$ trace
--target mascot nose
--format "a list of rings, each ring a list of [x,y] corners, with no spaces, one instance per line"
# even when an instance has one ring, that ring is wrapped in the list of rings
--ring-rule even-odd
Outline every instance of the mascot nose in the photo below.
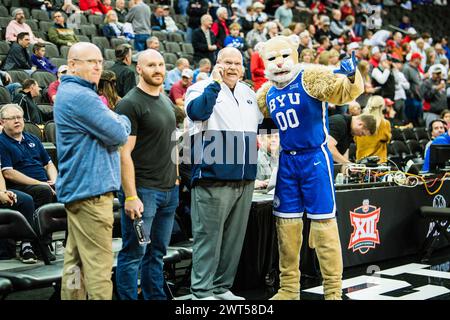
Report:
[[[284,67],[283,66],[283,64],[284,63],[281,62],[277,63],[277,67],[280,68]]]

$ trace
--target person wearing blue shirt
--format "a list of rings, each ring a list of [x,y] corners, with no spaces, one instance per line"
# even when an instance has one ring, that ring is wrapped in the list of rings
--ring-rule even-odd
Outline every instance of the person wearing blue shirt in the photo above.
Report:
[[[164,91],[165,89],[168,93],[169,92],[174,83],[178,82],[182,78],[181,74],[184,69],[190,68],[190,66],[189,61],[185,58],[181,58],[176,61],[176,67],[168,72],[164,84]]]
[[[237,23],[232,23],[229,27],[230,33],[231,34],[227,36],[224,41],[224,47],[232,47],[236,48],[241,51],[242,54],[246,50],[246,46],[244,38],[240,37],[239,35],[241,28],[241,26]]]
[[[446,144],[450,145],[450,126],[448,126],[447,133],[445,133],[441,135],[434,139],[429,148],[426,150],[424,162],[422,170],[428,172],[430,168],[430,153],[431,145],[442,144]]]
[[[49,59],[45,57],[46,47],[45,49],[45,44],[41,43],[36,43],[33,47],[33,54],[31,57],[32,64],[36,66],[38,71],[39,70],[43,70],[51,73],[56,75],[58,67],[53,64]]]
[[[58,162],[59,174],[56,183],[56,189],[59,201],[65,204],[68,226],[68,237],[65,251],[61,295],[62,300],[84,300],[88,297],[93,300],[112,300],[112,287],[111,275],[113,263],[112,240],[112,229],[114,221],[113,210],[113,192],[118,191],[121,183],[119,149],[127,141],[131,128],[130,122],[126,116],[116,114],[103,103],[96,91],[103,69],[103,59],[100,49],[92,43],[80,42],[73,45],[68,52],[68,61],[69,75],[62,76],[54,106],[54,116],[56,127],[56,144],[58,152]],[[73,283],[76,276],[79,282]]]

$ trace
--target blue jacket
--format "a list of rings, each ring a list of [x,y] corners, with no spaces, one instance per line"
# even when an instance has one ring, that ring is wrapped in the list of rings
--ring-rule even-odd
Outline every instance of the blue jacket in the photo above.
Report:
[[[121,181],[120,176],[120,163],[118,147],[126,143],[131,127],[129,119],[125,116],[119,115],[108,109],[103,103],[97,94],[95,85],[85,80],[75,76],[68,75],[62,77],[54,105],[54,116],[56,127],[57,150],[59,175],[55,185],[59,202],[66,203],[99,195],[109,192],[119,190]]]
[[[56,75],[58,70],[58,67],[57,67],[51,63],[51,61],[47,58],[46,57],[40,58],[33,54],[31,58],[32,63],[36,66],[38,70],[43,70],[53,74]]]
[[[263,117],[257,106],[255,93],[245,84],[238,82],[232,92],[224,83],[220,84],[210,78],[198,82],[188,88],[185,101],[186,113],[190,119],[189,126],[189,132],[191,139],[192,183],[199,179],[230,181],[255,180],[257,168],[257,148],[256,137],[258,129],[258,124],[262,122]]]
[[[450,146],[450,135],[447,133],[441,135],[440,136],[435,138],[431,145],[436,144],[449,144]],[[422,171],[429,171],[430,161],[430,152],[431,146],[426,150],[424,162],[423,166]]]

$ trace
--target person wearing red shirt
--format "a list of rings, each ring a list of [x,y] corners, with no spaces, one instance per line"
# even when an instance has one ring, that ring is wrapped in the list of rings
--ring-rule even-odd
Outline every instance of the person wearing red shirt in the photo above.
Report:
[[[79,6],[82,11],[90,11],[89,13],[91,14],[102,15],[107,13],[108,11],[107,7],[103,4],[101,0],[80,0],[79,2]]]
[[[47,92],[48,98],[50,102],[51,105],[53,105],[58,88],[60,84],[60,80],[63,75],[67,74],[68,68],[68,66],[66,65],[61,65],[58,69],[57,76],[57,80],[49,84],[49,86]]]
[[[217,41],[216,44],[217,45],[219,50],[223,48],[224,46],[224,41],[225,39],[230,33],[227,23],[228,15],[227,9],[225,7],[221,7],[216,12],[217,16],[217,20],[215,21],[211,27],[211,31],[213,32],[215,36]]]
[[[354,11],[351,3],[350,0],[344,0],[342,5],[340,9],[342,15],[341,19],[344,20],[345,20],[346,17],[352,15],[350,16],[355,16],[355,12]]]
[[[193,75],[193,71],[190,69],[184,69],[182,72],[182,79],[173,84],[172,88],[171,88],[169,93],[169,97],[171,100],[176,106],[184,109],[184,105],[185,95],[189,86],[192,85]]]
[[[265,72],[264,74],[265,69],[264,62],[263,60],[257,51],[254,51],[251,56],[250,64],[251,78],[253,82],[253,87],[254,91],[257,91],[267,80],[267,78],[265,78]]]

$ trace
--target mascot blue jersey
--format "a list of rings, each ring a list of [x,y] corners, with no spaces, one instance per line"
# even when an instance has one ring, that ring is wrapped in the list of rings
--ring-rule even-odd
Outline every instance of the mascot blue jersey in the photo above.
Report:
[[[302,84],[302,79],[303,71],[301,71],[292,81],[283,88],[279,89],[272,85],[266,96],[266,102],[273,120],[276,124],[279,130],[280,144],[283,150],[288,151],[299,151],[318,148],[325,143],[328,132],[327,102],[322,102],[311,96],[306,92]]]

